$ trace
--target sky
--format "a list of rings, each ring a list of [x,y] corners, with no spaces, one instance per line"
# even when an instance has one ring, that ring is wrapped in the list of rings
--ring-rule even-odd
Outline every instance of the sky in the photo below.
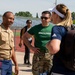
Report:
[[[40,16],[42,12],[42,11],[47,10],[54,7],[55,6],[55,2],[56,0],[0,0],[0,13],[2,16],[4,12],[8,11],[12,11],[14,14],[19,12],[20,11],[26,11],[24,12],[28,11],[33,15],[31,16],[36,17],[36,13],[38,13],[38,16]],[[71,12],[75,12],[75,0],[57,0],[57,3],[57,4],[62,3],[66,5],[71,11]]]

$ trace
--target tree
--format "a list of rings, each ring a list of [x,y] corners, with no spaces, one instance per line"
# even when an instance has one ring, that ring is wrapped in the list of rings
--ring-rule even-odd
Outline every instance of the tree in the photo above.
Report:
[[[36,13],[36,18],[40,18],[38,16],[38,13]]]
[[[72,14],[72,18],[74,21],[75,17],[75,12],[70,13]]]
[[[28,11],[25,12],[21,11],[17,13],[14,14],[17,16],[28,17],[32,17],[32,14]]]

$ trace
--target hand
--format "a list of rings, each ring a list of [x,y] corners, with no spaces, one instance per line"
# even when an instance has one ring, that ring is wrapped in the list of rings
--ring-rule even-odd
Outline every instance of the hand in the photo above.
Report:
[[[22,45],[22,43],[19,43],[19,47],[23,46]]]
[[[18,66],[15,66],[15,75],[18,75],[19,74],[19,70]]]
[[[34,53],[36,53],[36,54],[40,52],[40,48],[33,47],[30,49],[34,51]]]

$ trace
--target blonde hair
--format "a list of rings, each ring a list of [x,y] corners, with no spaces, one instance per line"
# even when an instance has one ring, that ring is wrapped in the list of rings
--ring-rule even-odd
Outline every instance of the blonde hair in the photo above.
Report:
[[[56,8],[59,12],[65,16],[64,18],[61,18],[59,15],[60,19],[62,19],[62,21],[56,25],[61,25],[67,27],[69,27],[73,24],[71,14],[70,10],[67,8],[68,7],[63,4],[58,4],[56,7]]]

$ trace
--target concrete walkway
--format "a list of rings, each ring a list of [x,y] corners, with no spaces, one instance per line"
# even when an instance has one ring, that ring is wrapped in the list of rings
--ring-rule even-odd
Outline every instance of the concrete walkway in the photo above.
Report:
[[[24,57],[24,52],[16,52],[16,55],[19,67],[19,75],[33,75],[32,72],[32,66],[25,65],[23,64],[24,60],[23,61]],[[30,61],[32,64],[32,61],[33,53],[30,53]],[[14,64],[13,66],[13,73],[14,71]]]

